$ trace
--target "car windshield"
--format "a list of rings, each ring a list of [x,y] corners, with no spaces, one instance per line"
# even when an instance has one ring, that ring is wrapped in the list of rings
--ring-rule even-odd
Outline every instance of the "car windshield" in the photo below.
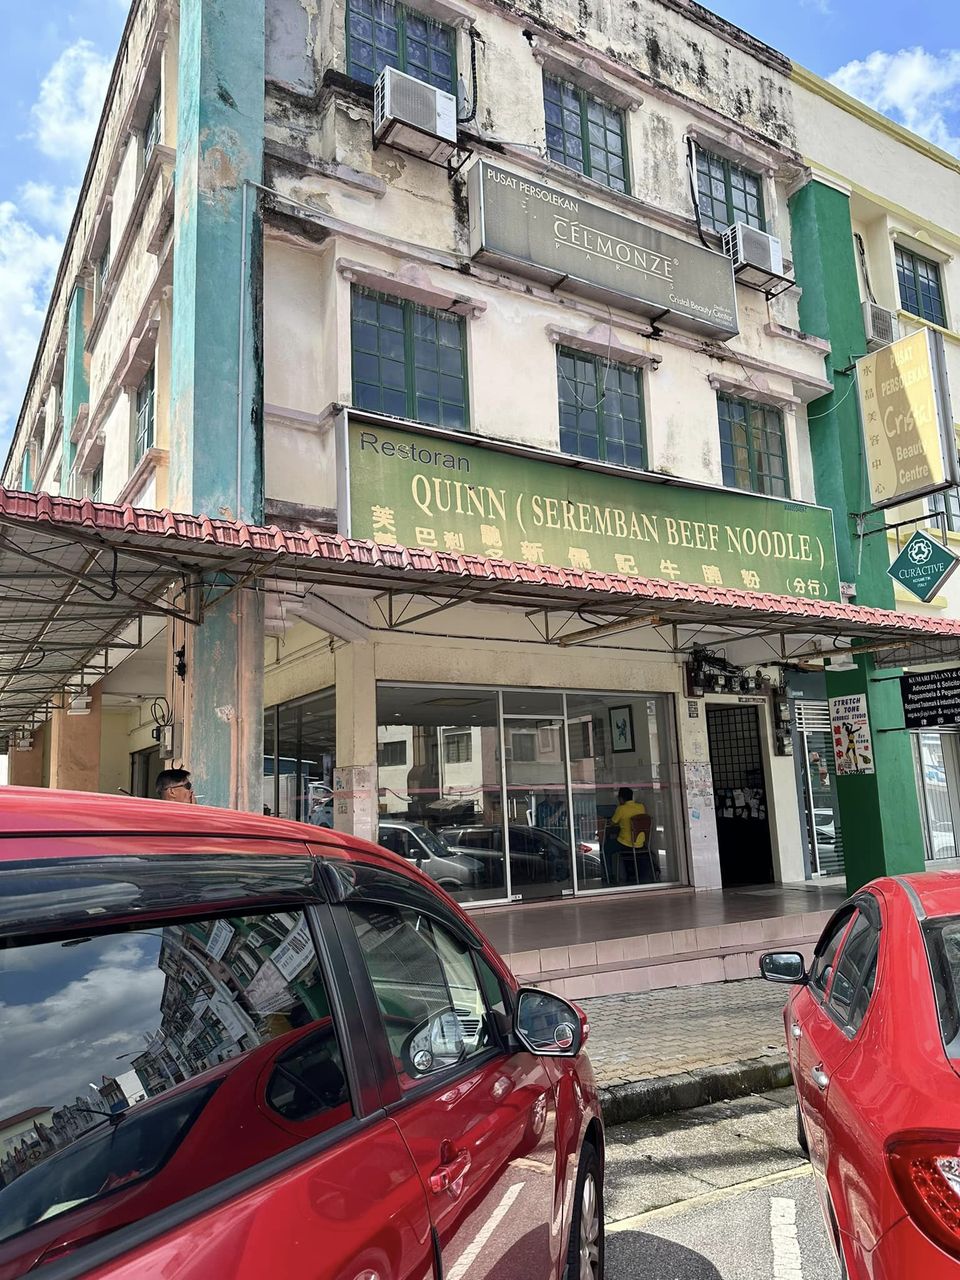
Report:
[[[944,1047],[948,1057],[952,1060],[960,1060],[960,916],[930,920],[924,926],[924,934],[928,952]]]
[[[93,1133],[84,1136],[26,1172],[0,1191],[0,1240],[6,1240],[32,1226],[153,1175],[168,1160],[216,1088],[215,1083],[106,1117]]]
[[[411,828],[414,835],[428,852],[432,856],[445,858],[451,856],[451,847],[443,836],[422,825],[416,825]]]

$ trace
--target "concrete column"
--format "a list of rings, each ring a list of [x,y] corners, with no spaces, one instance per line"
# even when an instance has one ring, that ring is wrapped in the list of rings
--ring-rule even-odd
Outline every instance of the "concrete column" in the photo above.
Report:
[[[704,890],[722,887],[712,773],[709,754],[705,699],[688,699],[678,695],[679,746],[684,803],[683,817],[686,823],[690,853],[690,876],[693,887]],[[696,708],[697,714],[692,717],[690,708]]]
[[[67,708],[70,699],[64,697],[62,707],[54,711],[50,725],[50,788],[94,792],[99,790],[101,727],[101,692],[97,686],[90,690],[91,701],[88,712],[82,715],[69,715]]]
[[[170,505],[175,509],[216,517],[257,522],[262,519],[262,367],[259,328],[260,256],[253,183],[262,180],[264,101],[264,8],[261,0],[183,0],[180,4],[174,278],[170,363]],[[206,804],[261,810],[263,645],[261,605],[255,593],[240,592],[209,608],[188,639],[188,683],[185,765],[193,771],[196,790]]]
[[[810,405],[810,440],[819,502],[833,507],[842,580],[856,582],[857,604],[895,609],[886,538],[882,531],[860,539],[852,514],[864,510],[863,456],[858,406],[847,367],[866,350],[848,196],[815,180],[798,191],[790,201],[796,279],[801,286],[800,315],[803,330],[831,341],[826,370],[836,390]],[[837,794],[843,839],[848,889],[852,892],[876,876],[923,870],[924,848],[909,734],[879,732],[903,724],[898,682],[876,679],[873,658],[863,655],[855,672],[825,674],[828,697],[857,693],[865,695],[872,731],[875,773],[837,777]],[[867,531],[882,529],[885,515],[878,513],[867,518]]]
[[[15,738],[11,740],[8,756],[8,781],[10,785],[36,787],[45,786],[45,775],[44,763],[47,729],[45,724],[32,732],[32,747],[28,750],[17,750],[15,744]]]
[[[334,828],[375,841],[378,822],[376,680],[375,648],[373,644],[351,643],[337,650],[335,659],[337,760],[334,781],[335,793]]]

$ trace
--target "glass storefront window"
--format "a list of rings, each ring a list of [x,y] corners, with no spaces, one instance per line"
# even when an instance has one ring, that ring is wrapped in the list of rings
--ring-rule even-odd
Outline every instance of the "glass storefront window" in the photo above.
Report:
[[[378,690],[379,842],[414,861],[463,901],[543,898],[576,892],[681,882],[683,864],[679,772],[671,696],[379,685]]]
[[[265,709],[264,726],[264,808],[275,815],[332,828],[333,773],[335,761],[335,693],[332,689],[308,698]]]

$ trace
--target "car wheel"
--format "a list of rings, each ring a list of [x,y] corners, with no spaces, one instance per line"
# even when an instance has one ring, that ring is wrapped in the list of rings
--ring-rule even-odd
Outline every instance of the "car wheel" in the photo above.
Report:
[[[800,1148],[804,1156],[809,1159],[809,1146],[803,1122],[799,1101],[796,1105],[797,1140]]]
[[[593,1147],[588,1143],[582,1148],[576,1184],[565,1280],[603,1280],[604,1268],[604,1231],[602,1173],[599,1157]]]

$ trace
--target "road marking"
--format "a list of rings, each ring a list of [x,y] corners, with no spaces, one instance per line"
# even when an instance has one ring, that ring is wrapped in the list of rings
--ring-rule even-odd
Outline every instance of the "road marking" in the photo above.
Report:
[[[448,1280],[464,1280],[476,1259],[519,1195],[525,1184],[521,1182],[513,1185],[508,1188],[501,1199],[473,1240],[464,1250],[457,1262],[446,1274]]]
[[[773,1280],[803,1280],[802,1262],[796,1224],[796,1200],[775,1197],[770,1199],[770,1229],[774,1263]]]
[[[612,1234],[635,1229],[643,1223],[671,1217],[688,1210],[723,1201],[746,1192],[771,1186],[800,1177],[811,1176],[811,1169],[808,1162],[793,1168],[766,1175],[727,1187],[714,1189],[674,1204],[653,1209],[638,1215],[605,1223],[606,1234]]]

